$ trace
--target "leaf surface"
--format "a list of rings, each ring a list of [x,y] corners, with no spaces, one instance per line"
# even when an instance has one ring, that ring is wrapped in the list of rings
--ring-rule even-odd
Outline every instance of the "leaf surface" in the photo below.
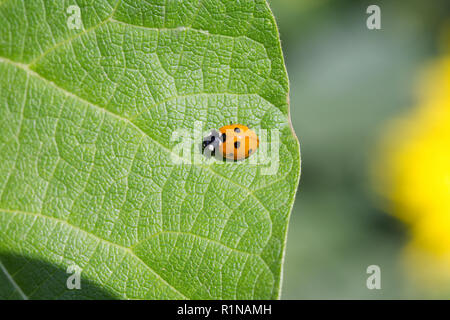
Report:
[[[4,0],[0,5],[0,130],[0,298],[110,298],[155,299],[278,299],[288,220],[299,178],[300,160],[298,142],[289,124],[288,83],[275,21],[265,1],[208,1],[204,0],[160,1],[105,0],[101,1],[43,1]],[[256,129],[277,129],[280,133],[279,164],[275,175],[265,175],[262,171],[268,164],[252,164],[250,159],[235,163],[210,162],[175,164],[173,158],[176,141],[171,140],[172,132],[181,128],[194,131],[196,121],[201,121],[203,130],[222,127],[231,121],[242,123]],[[66,270],[71,264],[81,268],[82,290],[68,290]],[[80,8],[82,24],[81,29],[69,29],[67,7],[76,3]]]

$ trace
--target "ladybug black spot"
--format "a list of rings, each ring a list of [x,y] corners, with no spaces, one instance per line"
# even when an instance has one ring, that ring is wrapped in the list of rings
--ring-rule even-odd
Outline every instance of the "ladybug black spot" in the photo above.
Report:
[[[234,143],[234,146],[237,150],[240,146],[240,142],[238,141]]]
[[[239,133],[240,133],[240,129],[237,127],[235,127],[234,130],[234,132]]]
[[[226,140],[226,135],[224,132],[222,135],[222,142],[225,142]]]

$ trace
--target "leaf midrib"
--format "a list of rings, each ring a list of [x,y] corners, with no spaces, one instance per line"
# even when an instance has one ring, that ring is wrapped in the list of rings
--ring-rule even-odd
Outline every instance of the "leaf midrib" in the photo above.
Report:
[[[0,268],[14,288],[19,294],[23,300],[28,300],[28,296],[24,294],[23,290],[20,287],[15,281],[13,277],[8,271],[0,259]],[[2,210],[1,208],[0,210]]]

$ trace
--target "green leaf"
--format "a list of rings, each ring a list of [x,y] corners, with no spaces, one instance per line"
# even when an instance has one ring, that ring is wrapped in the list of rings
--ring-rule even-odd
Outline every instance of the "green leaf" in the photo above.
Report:
[[[0,5],[0,181],[0,298],[63,298],[202,299],[278,299],[289,215],[298,183],[300,167],[299,144],[289,124],[288,82],[275,21],[266,2],[261,0],[105,1],[4,0]],[[172,159],[176,142],[171,140],[172,132],[180,127],[193,132],[196,121],[201,121],[204,131],[237,121],[256,129],[277,129],[280,133],[279,164],[275,175],[264,175],[267,164],[255,164],[249,159],[237,163],[208,162],[176,164]],[[67,269],[71,264],[81,268],[81,290],[66,288]],[[69,29],[67,7],[76,4],[81,8],[81,29]]]

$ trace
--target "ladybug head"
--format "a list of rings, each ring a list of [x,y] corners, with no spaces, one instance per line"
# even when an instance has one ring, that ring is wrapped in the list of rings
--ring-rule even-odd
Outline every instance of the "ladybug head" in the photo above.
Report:
[[[208,158],[212,156],[215,156],[215,153],[217,148],[222,142],[221,138],[221,134],[217,131],[215,130],[211,130],[210,134],[204,138],[203,139],[202,143],[201,148],[202,153]]]

